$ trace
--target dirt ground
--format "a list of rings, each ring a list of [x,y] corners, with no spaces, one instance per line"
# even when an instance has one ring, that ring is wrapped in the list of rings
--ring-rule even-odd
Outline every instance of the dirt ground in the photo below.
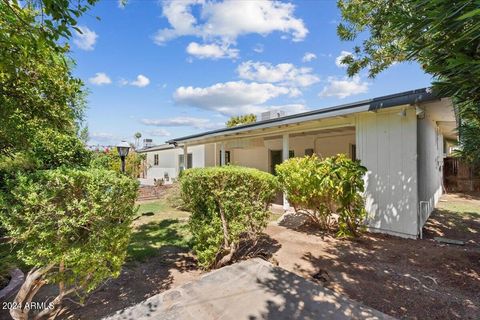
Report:
[[[111,280],[91,294],[83,307],[67,302],[67,311],[58,318],[62,319],[99,319],[116,311],[138,303],[158,293],[194,280],[200,276],[201,272],[197,269],[195,261],[191,254],[174,247],[162,248],[162,252],[143,263],[131,264],[124,268],[119,278]]]
[[[86,299],[84,307],[67,300],[64,304],[66,308],[62,312],[56,319],[75,319],[96,320],[113,313],[116,311],[138,303],[158,293],[191,281],[198,278],[201,273],[197,268],[195,261],[192,255],[184,250],[174,247],[164,247],[157,256],[153,257],[142,263],[129,263],[125,265],[120,276],[116,279],[112,279],[96,290]],[[45,301],[49,298],[56,295],[52,288],[44,287],[35,298],[36,301]],[[6,310],[0,310],[0,319],[11,319]]]
[[[315,234],[312,230],[299,231],[276,225],[270,225],[267,229],[267,234],[281,245],[272,257],[280,266],[346,295],[371,307],[398,318],[419,319],[480,319],[480,197],[471,196],[445,195],[438,209],[432,214],[424,230],[425,240],[408,240],[382,235],[368,234],[355,241],[340,240],[328,235]],[[432,239],[437,236],[467,241],[465,246],[459,246],[440,244]],[[477,211],[458,215],[449,210],[461,206],[467,206]]]
[[[408,240],[377,234],[367,234],[355,241],[337,239],[332,235],[321,234],[312,229],[281,226],[272,221],[266,230],[266,235],[261,243],[264,252],[257,251],[259,256],[308,279],[397,318],[420,319],[480,319],[480,196],[445,195],[442,199],[437,210],[432,214],[425,227],[423,240]],[[67,310],[58,318],[63,319],[97,319],[134,304],[163,291],[196,279],[203,273],[197,269],[193,256],[184,249],[173,247],[164,247],[159,254],[141,263],[130,263],[125,266],[120,277],[109,281],[90,295],[83,307],[67,301]],[[432,240],[438,236],[466,241],[465,246],[445,245]]]

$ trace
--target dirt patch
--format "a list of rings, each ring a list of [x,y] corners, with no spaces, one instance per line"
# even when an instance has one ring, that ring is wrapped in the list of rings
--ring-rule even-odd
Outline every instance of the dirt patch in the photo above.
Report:
[[[399,318],[424,319],[480,319],[480,230],[476,215],[458,215],[442,207],[432,214],[426,228],[427,240],[409,240],[377,234],[368,234],[355,241],[337,239],[331,235],[323,235],[313,232],[299,231],[272,224],[268,226],[267,233],[282,246],[271,258],[284,268],[325,286],[383,312]],[[437,243],[433,240],[433,236],[443,236],[469,240],[466,246],[454,246]],[[458,197],[457,201],[480,209],[480,203],[477,198]]]
[[[465,241],[467,246],[476,247],[480,247],[480,195],[476,194],[457,194],[453,193],[444,195],[441,199],[435,212],[427,222],[424,228],[424,238],[442,237]]]
[[[103,285],[87,297],[84,307],[70,301],[66,300],[64,304],[65,308],[62,312],[56,319],[98,319],[111,314],[118,310],[125,308],[138,303],[156,294],[199,278],[202,272],[197,268],[196,263],[192,255],[185,250],[177,247],[164,247],[159,254],[141,263],[129,263],[124,266],[121,274],[118,278],[109,280]],[[55,288],[46,286],[39,292],[35,298],[36,301],[47,301],[56,295]],[[0,312],[0,319],[10,319],[7,313]]]

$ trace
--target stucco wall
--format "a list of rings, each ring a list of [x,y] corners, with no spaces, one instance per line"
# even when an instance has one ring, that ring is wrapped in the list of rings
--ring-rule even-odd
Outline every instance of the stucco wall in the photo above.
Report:
[[[418,135],[418,187],[419,201],[426,201],[426,203],[421,203],[420,208],[420,226],[424,226],[423,225],[438,202],[442,194],[443,164],[443,145],[444,147],[443,137],[439,132],[436,122],[431,118],[431,114],[427,106],[423,118],[418,119],[417,125]]]
[[[143,184],[153,185],[155,179],[162,179],[167,172],[170,178],[177,178],[179,173],[179,167],[178,156],[184,152],[182,148],[178,148],[174,149],[170,149],[147,152],[147,178],[142,180]],[[194,168],[199,167],[204,167],[206,164],[206,160],[213,161],[213,155],[207,151],[213,148],[209,145],[200,145],[196,146],[192,146],[187,148],[188,153],[192,153],[192,165]],[[158,165],[154,165],[154,155],[159,154],[159,161]]]
[[[368,214],[367,222],[372,231],[381,230],[388,233],[404,237],[417,238],[417,206],[418,202],[417,179],[417,120],[414,108],[405,108],[406,114],[402,115],[402,108],[395,108],[385,112],[358,114],[357,119],[356,133],[357,149],[357,156],[368,170],[366,177],[366,207]]]
[[[327,157],[342,153],[349,155],[349,151],[350,144],[355,144],[355,134],[349,133],[347,134],[339,134],[331,136],[314,135],[296,136],[290,138],[289,143],[290,150],[294,151],[295,156],[301,157],[305,155],[305,149],[313,149],[318,156]],[[282,138],[276,138],[274,139],[265,139],[263,146],[244,149],[226,149],[231,151],[231,163],[237,165],[246,166],[269,172],[271,171],[270,160],[270,150],[282,150]]]

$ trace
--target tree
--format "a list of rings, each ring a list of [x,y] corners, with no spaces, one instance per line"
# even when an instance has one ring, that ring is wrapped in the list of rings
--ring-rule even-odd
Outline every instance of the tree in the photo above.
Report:
[[[240,125],[256,122],[257,118],[256,115],[252,114],[245,114],[247,115],[236,116],[232,116],[226,123],[226,125],[228,128],[233,127]]]
[[[137,132],[134,134],[135,142],[135,148],[138,149],[140,141],[140,139],[142,136],[143,135],[139,132]]]
[[[480,161],[478,150],[480,146],[480,74],[480,9],[478,1],[424,0],[419,1],[409,0],[384,1],[380,0],[338,0],[338,6],[341,11],[343,20],[336,30],[342,40],[350,41],[358,39],[367,30],[369,35],[360,46],[355,47],[353,54],[345,57],[342,62],[348,65],[347,73],[352,76],[367,68],[370,77],[374,77],[394,63],[405,61],[414,61],[419,63],[425,71],[435,78],[434,87],[441,95],[453,97],[461,120],[459,125],[460,141],[463,151],[463,156],[470,161]]]
[[[118,276],[125,258],[131,232],[130,225],[136,210],[134,204],[137,194],[137,182],[119,173],[108,170],[90,169],[69,169],[63,167],[51,170],[41,170],[31,173],[21,173],[14,179],[8,180],[9,193],[0,194],[0,208],[4,208],[0,217],[0,221],[7,230],[18,250],[17,255],[26,265],[32,267],[14,300],[18,307],[10,310],[13,319],[28,319],[30,310],[27,305],[42,286],[47,283],[58,286],[58,295],[51,302],[51,308],[45,308],[33,317],[38,319],[59,311],[59,307],[66,296],[75,294],[80,300],[110,276]]]
[[[20,308],[10,310],[13,319],[28,319],[30,309],[26,306],[45,283],[57,285],[59,294],[52,302],[54,307],[58,307],[65,296],[74,293],[81,295],[90,292],[109,276],[117,276],[126,254],[137,189],[137,181],[109,170],[89,168],[91,154],[79,137],[86,138],[86,132],[82,130],[85,93],[81,80],[74,77],[71,71],[74,63],[68,56],[69,47],[67,41],[71,34],[71,28],[76,29],[76,21],[96,0],[77,1],[31,0],[22,1],[0,0],[0,222],[1,228],[18,249],[16,256],[27,266],[32,267],[14,300]],[[43,309],[34,318],[40,318],[59,309]]]
[[[85,96],[82,82],[71,75],[72,60],[67,59],[68,45],[56,43],[62,37],[67,37],[71,35],[70,27],[75,28],[76,20],[95,0],[81,1],[71,7],[68,1],[22,1],[22,6],[16,1],[0,0],[0,67],[0,118],[2,122],[0,129],[0,156],[12,156],[17,152],[28,152],[40,131],[50,129],[62,134],[73,135],[78,129],[78,124],[82,122],[85,103]]]

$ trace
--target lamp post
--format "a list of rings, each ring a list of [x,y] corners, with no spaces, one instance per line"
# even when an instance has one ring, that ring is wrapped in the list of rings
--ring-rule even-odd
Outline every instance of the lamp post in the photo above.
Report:
[[[125,159],[128,154],[130,147],[130,146],[127,141],[122,141],[116,146],[119,155],[121,159],[121,169],[122,173],[125,173]]]

